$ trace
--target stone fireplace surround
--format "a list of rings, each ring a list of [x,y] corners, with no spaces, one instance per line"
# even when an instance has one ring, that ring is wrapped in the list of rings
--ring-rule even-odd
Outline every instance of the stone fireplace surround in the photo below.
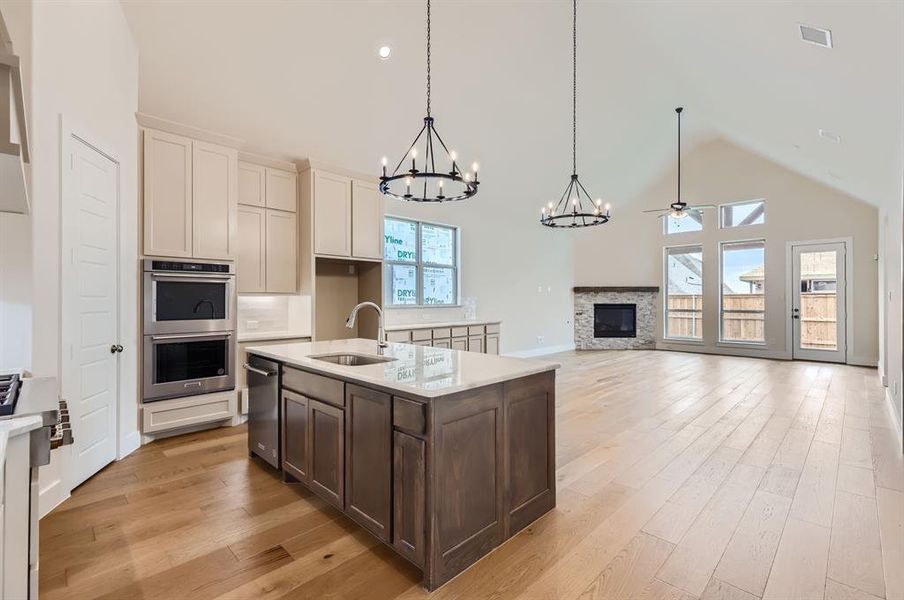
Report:
[[[657,321],[657,299],[660,288],[649,286],[609,286],[605,287],[574,287],[574,336],[576,350],[628,349],[654,349]],[[636,304],[636,337],[628,338],[594,338],[594,304],[608,304],[627,303]]]

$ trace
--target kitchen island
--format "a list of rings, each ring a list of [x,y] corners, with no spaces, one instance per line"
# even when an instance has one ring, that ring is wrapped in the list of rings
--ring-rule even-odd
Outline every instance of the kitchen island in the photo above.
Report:
[[[423,571],[425,588],[435,590],[555,506],[555,363],[406,344],[392,343],[380,350],[374,340],[355,339],[248,347],[249,417],[249,451],[281,471],[286,482],[299,482],[343,512]]]

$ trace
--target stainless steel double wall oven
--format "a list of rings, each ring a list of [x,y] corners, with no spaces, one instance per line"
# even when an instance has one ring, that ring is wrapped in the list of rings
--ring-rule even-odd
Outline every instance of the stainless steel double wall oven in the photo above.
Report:
[[[144,402],[235,389],[235,366],[236,297],[234,264],[224,262],[186,262],[148,258],[143,260],[144,317],[143,374],[143,396]]]

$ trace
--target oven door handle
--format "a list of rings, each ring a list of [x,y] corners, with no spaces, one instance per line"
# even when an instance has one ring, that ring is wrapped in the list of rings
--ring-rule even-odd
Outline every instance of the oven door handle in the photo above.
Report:
[[[224,339],[232,336],[232,332],[225,332],[221,333],[202,333],[182,334],[160,335],[151,336],[151,341],[161,341],[187,339],[194,339],[198,340],[203,339]]]
[[[207,275],[196,273],[151,273],[150,276],[154,279],[172,279],[184,281],[211,282],[229,282],[233,280],[234,275]]]
[[[244,363],[243,366],[246,370],[267,377],[271,377],[276,375],[277,373],[276,371],[272,372],[263,370],[253,366],[247,363]]]

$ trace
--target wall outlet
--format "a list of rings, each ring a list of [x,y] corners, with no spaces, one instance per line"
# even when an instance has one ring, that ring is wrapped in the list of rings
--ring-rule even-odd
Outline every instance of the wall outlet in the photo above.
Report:
[[[544,342],[544,336],[540,335],[538,336],[537,337],[537,343],[539,344],[543,344]]]
[[[245,323],[246,327],[244,327],[248,330],[254,330],[258,329],[260,323],[256,320],[247,320]]]

